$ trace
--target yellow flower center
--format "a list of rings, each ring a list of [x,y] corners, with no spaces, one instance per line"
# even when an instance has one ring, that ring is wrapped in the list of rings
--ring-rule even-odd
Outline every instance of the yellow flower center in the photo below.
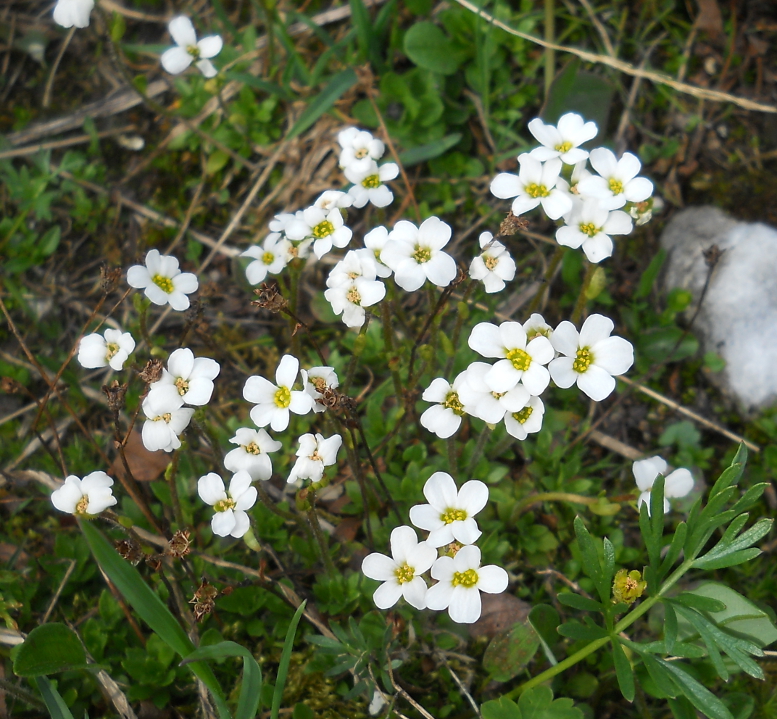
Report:
[[[323,463],[323,459],[316,449],[308,458],[314,461],[322,461]]]
[[[608,184],[611,191],[614,195],[621,194],[624,190],[623,183],[615,178],[610,178]]]
[[[532,360],[531,356],[523,349],[515,348],[506,352],[506,357],[512,364],[515,369],[520,371],[524,371],[528,370],[531,364]]]
[[[414,260],[420,264],[428,262],[431,258],[431,250],[427,248],[417,245],[414,252],[411,256]]]
[[[451,409],[457,416],[464,416],[464,409],[462,404],[456,391],[450,391],[447,395],[442,405],[445,408]]]
[[[166,414],[159,415],[151,420],[154,421],[163,421],[167,423],[169,423],[170,422],[172,418],[171,413],[164,413]]]
[[[155,284],[166,293],[168,294],[172,293],[174,288],[172,280],[170,278],[157,274],[151,279]]]
[[[525,190],[528,195],[533,198],[542,198],[546,197],[550,194],[547,188],[543,185],[539,185],[535,183],[533,183],[526,186]]]
[[[379,187],[381,183],[378,173],[367,177],[362,181],[361,185],[367,189],[375,189]]]
[[[579,223],[579,229],[581,232],[589,237],[592,237],[598,233],[599,229],[592,223]]]
[[[360,305],[361,297],[358,291],[354,285],[346,292],[346,299],[351,303],[356,305]]]
[[[291,246],[288,251],[289,256],[293,258],[297,258],[299,254],[299,250],[297,246]]]
[[[189,385],[188,381],[181,377],[180,377],[175,380],[175,385],[177,389],[180,396],[184,396],[189,389]]]
[[[555,150],[562,154],[569,152],[573,147],[572,142],[566,141],[562,143],[555,146]]]
[[[188,45],[186,48],[186,52],[195,59],[199,59],[200,55],[200,48],[196,45]]]
[[[580,373],[586,372],[592,363],[593,359],[589,348],[581,348],[577,350],[575,359],[572,367],[575,372]]]
[[[312,235],[318,239],[321,239],[330,235],[334,232],[335,229],[333,223],[327,220],[324,220],[312,228]]]
[[[489,271],[493,271],[499,263],[498,259],[488,255],[484,255],[483,260],[484,264]]]
[[[236,505],[235,500],[229,498],[218,501],[214,506],[214,510],[217,512],[222,512],[234,509]]]
[[[470,569],[463,572],[454,572],[452,580],[452,586],[462,586],[466,588],[471,588],[477,585],[478,581],[478,575],[475,569]]]
[[[244,447],[245,451],[253,455],[257,455],[261,454],[261,450],[259,446],[254,442],[252,442],[245,446]]]
[[[445,512],[440,515],[440,519],[447,525],[452,523],[455,521],[463,521],[467,519],[467,514],[465,510],[460,509],[448,508]]]
[[[415,575],[415,571],[414,568],[405,563],[400,567],[395,570],[396,577],[399,584],[403,584],[412,581]]]
[[[108,343],[106,346],[106,353],[105,357],[106,361],[110,361],[119,351],[119,345],[115,343]]]
[[[356,158],[361,159],[367,156],[368,154],[368,149],[366,148],[358,148],[360,149],[356,150],[354,154]]]
[[[513,419],[514,419],[521,424],[524,424],[529,418],[532,414],[534,410],[532,406],[527,406],[521,410],[512,414]]]
[[[88,515],[87,511],[89,503],[89,499],[88,496],[83,496],[78,502],[73,513],[80,516]]]
[[[267,265],[269,265],[274,261],[275,257],[274,253],[269,252],[265,252],[262,256],[262,262]]]
[[[291,391],[287,387],[283,386],[284,387],[279,387],[274,396],[274,400],[276,405],[280,408],[288,408],[291,402]]]

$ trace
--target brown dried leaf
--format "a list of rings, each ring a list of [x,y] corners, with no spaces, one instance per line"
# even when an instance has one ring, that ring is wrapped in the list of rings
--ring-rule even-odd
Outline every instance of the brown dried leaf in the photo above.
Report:
[[[514,624],[527,621],[531,606],[527,603],[512,595],[504,593],[496,595],[481,593],[482,610],[480,619],[469,627],[469,633],[473,638],[486,637],[492,638],[499,633],[511,629]]]
[[[140,482],[148,482],[157,479],[166,469],[170,461],[170,456],[163,451],[150,452],[143,445],[140,432],[133,430],[124,449],[125,456],[130,469],[135,479]],[[121,457],[117,454],[109,470],[109,474],[114,477],[125,477],[126,473]]]
[[[707,32],[711,38],[722,38],[724,32],[722,16],[718,5],[717,0],[696,0],[699,7],[699,14],[695,21],[696,26],[699,30]]]

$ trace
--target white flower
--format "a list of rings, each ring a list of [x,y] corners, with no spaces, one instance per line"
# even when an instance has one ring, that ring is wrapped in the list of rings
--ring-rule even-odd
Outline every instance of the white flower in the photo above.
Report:
[[[295,214],[293,213],[282,213],[275,216],[268,224],[268,226],[271,232],[285,234],[287,228],[292,222],[296,220],[298,215],[301,215],[301,210]]]
[[[343,322],[349,327],[361,327],[364,323],[366,315],[364,308],[378,303],[385,297],[386,291],[385,285],[376,279],[376,264],[370,250],[351,250],[333,269],[327,280],[328,289],[324,292],[325,298],[329,301],[335,314],[342,314]]]
[[[159,250],[153,249],[146,254],[146,266],[138,265],[130,267],[127,273],[127,281],[130,286],[137,289],[144,289],[145,295],[156,305],[170,304],[171,308],[178,311],[186,310],[191,305],[187,295],[198,290],[198,279],[193,273],[181,273],[178,261],[174,256],[160,256]]]
[[[516,268],[515,263],[504,245],[493,238],[492,232],[482,232],[479,238],[479,244],[482,252],[472,260],[469,270],[469,274],[472,279],[483,281],[486,293],[493,293],[501,291],[505,286],[505,282],[514,279]]]
[[[295,391],[291,389],[299,372],[299,361],[291,355],[284,355],[280,361],[275,376],[277,385],[262,377],[252,376],[247,379],[243,391],[243,396],[246,400],[255,404],[250,413],[251,420],[259,427],[270,425],[274,431],[284,431],[288,426],[291,412],[300,415],[306,414],[312,409],[313,398],[304,391]]]
[[[372,251],[375,259],[376,269],[376,276],[383,278],[389,277],[392,273],[391,269],[384,264],[380,259],[380,255],[388,240],[389,236],[388,230],[382,226],[378,226],[365,235],[363,239],[365,248]]]
[[[362,208],[369,202],[376,207],[387,207],[393,200],[393,194],[384,183],[396,178],[399,173],[399,167],[394,163],[385,163],[379,167],[373,159],[365,167],[349,167],[345,169],[344,173],[349,182],[353,183],[353,187],[349,189],[348,193],[353,199],[353,207]]]
[[[556,240],[561,245],[576,248],[581,247],[590,263],[597,263],[611,256],[613,251],[613,242],[609,235],[622,235],[629,234],[634,226],[628,214],[620,210],[607,211],[596,198],[586,198],[577,202],[571,213],[565,217],[566,224],[556,230]]]
[[[150,393],[143,402],[142,409],[147,419],[144,423],[142,430],[142,440],[146,449],[153,452],[160,450],[171,452],[181,446],[179,436],[188,425],[195,410],[183,407],[183,398],[174,393],[166,392],[156,394]]]
[[[326,366],[318,366],[306,371],[302,370],[304,389],[314,399],[313,412],[318,413],[323,412],[327,409],[326,405],[322,403],[323,393],[329,389],[336,389],[339,385],[339,380],[334,368]]]
[[[165,51],[160,58],[163,69],[172,74],[178,74],[184,71],[193,61],[206,78],[216,77],[217,71],[209,59],[219,54],[223,45],[222,38],[217,35],[206,36],[197,42],[195,29],[190,19],[185,16],[179,16],[170,21],[168,28],[176,46]]]
[[[198,479],[198,494],[204,502],[214,507],[215,511],[211,524],[213,533],[222,537],[230,535],[237,538],[243,537],[250,527],[250,521],[246,511],[256,503],[257,491],[255,487],[251,486],[251,477],[247,471],[238,471],[231,479],[228,492],[226,490],[222,479],[217,473],[210,473]]]
[[[314,206],[322,209],[328,212],[335,208],[347,208],[353,205],[353,198],[345,192],[334,190],[327,190],[314,202]]]
[[[568,194],[574,199],[580,196],[579,183],[583,180],[593,175],[587,168],[587,161],[584,160],[575,164],[568,183],[563,177],[559,177],[556,184],[556,187]]]
[[[255,259],[245,269],[247,280],[252,286],[263,282],[268,274],[277,275],[287,266],[291,242],[279,233],[270,233],[265,239],[261,245],[256,245],[249,248],[239,256],[248,257]]]
[[[94,6],[94,0],[58,0],[53,13],[53,18],[56,23],[62,27],[69,28],[74,26],[78,28],[84,28],[88,26],[90,22],[90,14]]]
[[[337,460],[337,454],[342,443],[342,438],[338,433],[326,439],[320,434],[307,433],[299,437],[299,448],[296,454],[298,458],[290,472],[287,482],[293,483],[300,479],[309,479],[313,482],[318,482],[322,479],[325,467],[335,464]]]
[[[392,558],[378,553],[369,554],[362,562],[362,572],[369,578],[383,582],[373,595],[376,606],[381,609],[391,608],[403,595],[407,602],[417,609],[424,609],[427,586],[421,575],[430,569],[437,558],[437,551],[427,542],[419,542],[414,530],[407,526],[399,526],[392,531],[390,539]]]
[[[522,325],[527,335],[527,340],[531,341],[536,337],[542,335],[549,339],[553,333],[552,327],[546,323],[543,317],[538,313],[533,313],[527,321]]]
[[[600,176],[593,175],[578,184],[578,191],[583,195],[590,195],[599,199],[606,209],[617,209],[629,202],[643,202],[653,193],[653,184],[648,179],[637,176],[641,168],[641,163],[635,155],[627,152],[618,161],[612,151],[605,148],[597,148],[590,153],[590,162]]]
[[[520,380],[530,395],[539,396],[547,387],[550,381],[550,375],[545,365],[553,359],[555,354],[552,344],[545,336],[540,335],[527,342],[527,333],[519,322],[505,322],[499,325],[483,322],[474,327],[469,337],[468,345],[482,356],[490,358],[502,358],[488,371],[484,379],[489,388],[495,392],[506,392],[514,388]]]
[[[457,623],[474,623],[481,615],[481,604],[480,591],[495,594],[503,592],[508,586],[508,575],[504,569],[495,565],[480,566],[481,556],[480,548],[473,546],[465,546],[458,551],[454,557],[444,556],[436,560],[431,570],[431,576],[439,582],[427,590],[426,598],[427,608],[435,610],[443,610],[447,608],[450,618]]]
[[[51,494],[51,500],[54,507],[61,511],[81,517],[88,517],[97,515],[109,507],[117,504],[117,500],[112,494],[113,480],[104,471],[95,471],[81,479],[73,475],[68,476],[62,486]]]
[[[352,169],[358,172],[370,167],[370,161],[376,161],[382,158],[385,151],[385,146],[383,142],[373,137],[369,132],[354,127],[350,127],[341,131],[338,135],[338,141],[342,149],[339,159],[339,164],[342,169]]]
[[[528,434],[537,432],[541,429],[544,412],[544,405],[538,396],[532,396],[526,406],[517,412],[512,413],[507,412],[504,417],[505,426],[508,433],[512,436],[520,440],[525,440]]]
[[[455,540],[466,545],[471,544],[477,540],[481,534],[474,517],[486,505],[489,495],[488,487],[480,480],[471,480],[463,484],[458,492],[453,477],[444,472],[436,472],[426,481],[423,492],[428,504],[413,506],[410,510],[410,520],[418,528],[428,530],[430,534],[426,541],[433,547],[439,547],[450,543]]]
[[[459,389],[459,397],[464,406],[465,412],[490,424],[496,424],[502,420],[507,412],[517,412],[525,407],[530,400],[530,392],[520,383],[506,391],[500,392],[494,391],[486,381],[486,376],[492,371],[492,366],[481,362],[472,362],[465,372],[465,379]]]
[[[665,475],[664,494],[664,512],[667,513],[670,509],[669,498],[680,498],[685,496],[693,489],[694,483],[693,477],[688,469],[680,468],[666,476],[667,464],[665,460],[659,456],[636,461],[633,464],[633,473],[638,487],[641,492],[638,500],[637,509],[646,502],[648,513],[650,513],[650,499],[652,486],[659,475]]]
[[[543,162],[558,157],[566,164],[573,165],[588,158],[589,153],[579,148],[580,145],[594,138],[598,132],[598,128],[594,122],[585,122],[581,116],[575,113],[567,113],[560,118],[557,126],[543,124],[542,119],[536,118],[528,123],[528,128],[531,134],[544,146],[531,151],[530,156],[535,159]]]
[[[179,395],[185,404],[197,406],[207,405],[211,398],[214,388],[213,380],[217,377],[220,371],[220,364],[211,358],[195,358],[193,352],[187,348],[179,348],[171,353],[168,359],[167,366],[159,380],[151,384],[149,396],[159,395],[163,392]]]
[[[240,445],[227,453],[224,459],[224,465],[227,470],[234,472],[247,471],[252,480],[268,480],[272,474],[272,465],[269,453],[275,452],[282,448],[282,443],[272,439],[264,429],[255,430],[251,428],[238,428],[234,437],[230,439],[230,443]]]
[[[333,245],[338,248],[344,248],[350,242],[352,235],[351,229],[344,225],[344,218],[339,208],[335,207],[328,211],[317,206],[313,205],[302,212],[301,216],[297,218],[286,226],[286,236],[291,240],[302,240],[314,237],[313,250],[318,260],[330,251]]]
[[[86,368],[97,368],[109,365],[113,369],[119,371],[135,348],[135,342],[130,333],[124,333],[116,329],[106,329],[103,336],[96,333],[84,336],[80,341],[77,358],[79,363]]]
[[[633,365],[633,346],[621,337],[609,337],[615,325],[610,319],[598,314],[593,314],[586,319],[579,334],[571,322],[565,321],[558,326],[551,337],[552,346],[562,355],[550,362],[549,369],[552,378],[559,387],[567,388],[576,383],[585,394],[595,401],[601,401],[611,394],[616,383],[613,377],[624,373]]]
[[[424,401],[438,403],[424,411],[420,418],[421,425],[441,438],[445,439],[453,435],[458,429],[465,411],[464,407],[458,395],[458,391],[466,378],[466,372],[462,372],[455,379],[452,385],[443,378],[436,378],[423,393],[422,397]]]
[[[516,215],[520,215],[540,205],[550,219],[555,220],[564,215],[572,209],[572,199],[556,185],[562,166],[561,159],[551,159],[544,164],[525,153],[517,157],[520,165],[519,175],[501,173],[491,182],[491,193],[501,199],[515,198],[512,204],[512,212]]]
[[[439,287],[446,287],[455,279],[457,272],[456,264],[452,257],[441,250],[451,238],[451,227],[436,217],[430,217],[418,227],[408,221],[398,221],[390,234],[380,256],[381,261],[393,270],[396,282],[405,291],[414,291],[420,288],[427,279]]]

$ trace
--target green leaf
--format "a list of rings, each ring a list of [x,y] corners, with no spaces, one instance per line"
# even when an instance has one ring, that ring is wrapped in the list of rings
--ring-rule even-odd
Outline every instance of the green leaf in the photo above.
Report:
[[[669,674],[663,668],[656,658],[647,653],[642,653],[642,659],[649,674],[659,692],[666,698],[677,696],[677,690]]]
[[[698,595],[692,592],[683,592],[670,600],[691,608],[706,612],[720,612],[726,609],[725,603],[715,598]]]
[[[36,677],[36,683],[52,719],[74,719],[62,697],[53,686],[49,680],[42,676]]]
[[[483,666],[496,681],[506,682],[518,675],[533,658],[540,646],[540,638],[527,619],[523,622],[516,622],[511,629],[498,633],[491,641],[486,649],[483,659]]]
[[[651,261],[646,270],[642,273],[636,294],[636,298],[643,299],[648,297],[664,262],[666,257],[666,252],[662,247]]]
[[[248,73],[234,72],[227,72],[225,75],[227,80],[232,80],[240,82],[253,88],[264,92],[270,95],[274,95],[289,100],[294,99],[294,95],[280,85],[262,79]]]
[[[288,674],[289,665],[297,627],[304,611],[307,601],[303,601],[296,611],[288,628],[279,664],[273,696],[271,712],[271,719],[278,719],[284,688]]]
[[[668,550],[660,566],[659,575],[659,581],[667,574],[679,557],[683,549],[687,535],[687,523],[681,522],[676,529]]]
[[[633,669],[619,641],[615,638],[611,643],[612,647],[613,659],[618,684],[622,694],[629,702],[633,701],[635,694],[635,686]]]
[[[146,584],[137,569],[118,555],[114,548],[96,527],[90,521],[79,521],[81,530],[97,562],[128,603],[150,628],[169,646],[185,659],[195,648],[182,628],[162,601]],[[205,684],[211,693],[220,717],[231,717],[219,685],[210,667],[201,662],[194,662],[186,666]]]
[[[323,91],[319,94],[309,103],[287,135],[286,139],[294,138],[312,126],[324,113],[330,109],[343,94],[357,83],[358,79],[354,70],[349,68],[335,75]]]
[[[607,603],[610,598],[610,584],[605,580],[599,560],[596,548],[590,535],[581,518],[577,516],[574,521],[574,528],[582,558],[583,566],[584,571],[593,581],[603,603]]]
[[[548,686],[538,686],[523,693],[520,697],[518,703],[521,719],[584,719],[582,710],[574,706],[573,700],[568,698],[553,699],[553,692]]]
[[[769,483],[758,483],[748,489],[736,503],[731,507],[731,511],[736,512],[742,512],[749,509],[760,499]]]
[[[678,632],[678,622],[676,613],[671,603],[665,600],[664,636],[665,650],[667,654],[673,654]]]
[[[87,666],[85,651],[76,633],[62,623],[49,623],[37,627],[31,631],[25,640],[14,652],[13,670],[16,675],[22,677],[37,677]]]
[[[409,59],[416,65],[425,69],[445,75],[449,75],[456,72],[464,58],[453,43],[439,26],[427,21],[423,21],[415,24],[409,28],[405,35],[404,42],[404,50]]]
[[[723,627],[739,636],[744,637],[761,647],[765,647],[777,640],[777,629],[770,619],[768,614],[730,587],[716,582],[707,582],[692,590],[692,594],[713,598],[722,602],[726,606],[725,610],[709,613],[717,625]]]
[[[761,550],[756,548],[747,549],[770,531],[773,522],[772,518],[762,518],[749,529],[738,537],[734,538],[745,521],[738,521],[742,517],[747,518],[747,514],[738,516],[718,543],[705,555],[695,560],[693,564],[694,568],[710,569],[726,567],[742,563],[757,556]],[[727,557],[734,562],[724,561]]]
[[[403,166],[407,168],[435,158],[443,154],[453,147],[458,144],[462,137],[462,133],[453,133],[432,142],[412,148],[399,153],[399,159]]]
[[[556,596],[560,603],[566,606],[569,606],[582,611],[595,612],[603,611],[604,605],[600,602],[596,601],[571,592],[562,592]]]
[[[710,500],[723,490],[733,485],[737,484],[743,473],[747,459],[748,453],[746,446],[742,443],[739,447],[737,452],[731,464],[721,475],[711,489],[708,496]]]
[[[352,22],[356,31],[360,53],[365,59],[367,59],[376,70],[380,70],[381,60],[379,53],[379,39],[376,34],[374,28],[370,15],[362,0],[350,0]]]
[[[200,647],[190,654],[182,661],[181,666],[194,661],[219,659],[229,657],[243,657],[243,674],[241,687],[235,719],[254,719],[259,709],[261,699],[262,681],[261,670],[252,653],[246,648],[232,641],[224,641],[216,644]]]
[[[578,640],[592,641],[609,636],[608,632],[604,629],[598,626],[584,625],[577,621],[573,621],[562,624],[558,628],[558,633],[563,636]]]
[[[521,711],[516,703],[507,697],[499,698],[501,699],[489,701],[481,705],[481,714],[483,719],[522,719]]]
[[[536,604],[530,611],[528,617],[529,621],[536,631],[547,659],[554,667],[558,662],[553,652],[553,646],[557,644],[559,635],[558,636],[557,628],[561,622],[559,615],[555,608],[546,604]]]
[[[551,86],[542,116],[544,121],[555,124],[562,114],[572,111],[580,114],[588,120],[594,121],[599,128],[608,126],[608,118],[614,92],[613,84],[602,76],[580,69],[580,60],[571,60],[554,81]]]
[[[708,690],[681,668],[677,662],[668,662],[662,659],[652,659],[659,664],[671,677],[676,686],[697,709],[711,719],[733,719],[732,715],[723,703]]]

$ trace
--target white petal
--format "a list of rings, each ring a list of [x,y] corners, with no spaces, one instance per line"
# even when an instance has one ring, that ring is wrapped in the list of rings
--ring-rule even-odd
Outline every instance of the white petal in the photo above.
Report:
[[[412,553],[418,544],[417,536],[415,531],[412,527],[406,526],[401,526],[394,529],[391,534],[390,539],[391,550],[393,559],[400,565],[407,563],[407,559]]]
[[[223,42],[221,37],[217,35],[213,35],[202,38],[197,44],[200,52],[200,57],[205,58],[212,58],[219,54],[223,46]]]
[[[223,537],[229,536],[236,525],[236,520],[233,510],[230,509],[222,512],[216,512],[212,518],[211,527],[214,534]]]
[[[626,372],[632,366],[634,359],[633,346],[625,339],[618,337],[607,337],[609,338],[595,344],[592,350],[595,365],[602,368],[612,375],[620,375]]]
[[[419,576],[415,576],[411,581],[401,585],[402,589],[402,593],[406,601],[415,608],[420,610],[425,608],[426,604],[425,598],[427,591],[427,586],[424,580]]]
[[[217,473],[210,473],[198,479],[198,493],[201,499],[207,504],[212,506],[218,502],[228,498],[226,493],[224,484],[222,479]]]
[[[523,189],[523,184],[517,175],[506,173],[500,173],[495,177],[490,186],[491,193],[498,198],[503,199],[507,199],[515,197],[522,193]]]
[[[373,599],[376,605],[379,609],[387,609],[395,605],[403,593],[401,585],[395,579],[386,581],[377,589],[373,595]]]
[[[600,314],[591,314],[585,321],[581,329],[580,336],[580,347],[592,347],[603,340],[609,337],[614,328],[614,324],[612,320]],[[556,336],[554,333],[554,340]]]
[[[453,479],[448,473],[442,472],[435,472],[427,481],[423,489],[423,493],[430,505],[441,511],[458,506],[457,501],[458,495],[456,485]]]
[[[574,357],[559,357],[550,362],[548,367],[551,377],[558,387],[563,388],[568,388],[575,384],[579,375],[573,369]]]
[[[427,590],[425,598],[426,607],[433,610],[444,610],[449,606],[453,592],[453,588],[450,582],[439,582]]]
[[[615,388],[616,383],[613,377],[604,370],[592,364],[584,373],[578,375],[577,383],[579,388],[589,397],[595,401],[601,401],[610,395]]]
[[[462,586],[458,586],[453,589],[448,610],[451,618],[454,622],[469,624],[473,623],[479,619],[481,614],[481,604],[480,593],[476,587],[466,588]]]
[[[693,477],[688,469],[682,468],[676,470],[667,476],[665,482],[665,497],[674,498],[684,497],[693,489],[694,483]]]
[[[666,475],[667,465],[665,460],[658,456],[635,461],[632,466],[632,470],[638,487],[641,491],[649,491],[652,487],[658,475]]]
[[[485,592],[494,594],[503,592],[508,587],[508,574],[503,568],[493,565],[488,565],[478,569],[478,589]]]
[[[489,491],[487,486],[482,482],[478,480],[468,480],[460,489],[458,495],[458,507],[465,510],[469,516],[473,516],[481,511],[487,503],[489,498]]]
[[[417,527],[429,531],[437,530],[444,525],[440,517],[441,511],[429,504],[415,505],[409,511],[410,522]]]
[[[284,387],[291,388],[296,380],[299,369],[299,360],[289,354],[283,356],[277,368],[275,377],[278,387]]]
[[[186,16],[178,16],[170,21],[168,28],[171,35],[176,44],[184,48],[188,46],[193,46],[197,44],[196,33],[190,18]]]
[[[368,577],[375,580],[382,581],[394,580],[396,578],[397,562],[387,556],[377,553],[373,553],[364,558],[362,565],[362,572]]]
[[[250,519],[246,512],[237,509],[233,511],[235,525],[230,532],[231,537],[239,538],[243,537],[250,528]]]
[[[185,70],[193,61],[193,57],[182,47],[176,46],[168,49],[161,55],[160,60],[163,68],[171,74],[179,74]]]

